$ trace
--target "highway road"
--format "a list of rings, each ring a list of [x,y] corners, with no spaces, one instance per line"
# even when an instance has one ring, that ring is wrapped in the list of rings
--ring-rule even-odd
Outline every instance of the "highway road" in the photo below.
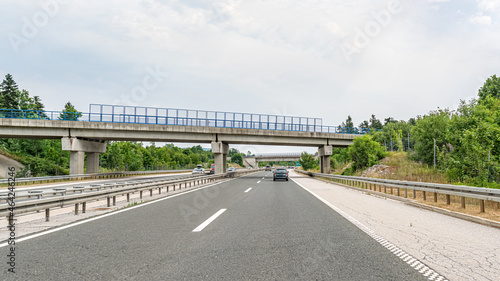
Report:
[[[258,172],[244,177],[215,184],[126,209],[61,228],[46,234],[40,234],[16,244],[16,274],[8,273],[5,261],[0,280],[428,280],[423,275],[381,245],[371,237],[293,181],[273,181],[271,172]],[[7,247],[3,247],[1,256],[6,259]]]

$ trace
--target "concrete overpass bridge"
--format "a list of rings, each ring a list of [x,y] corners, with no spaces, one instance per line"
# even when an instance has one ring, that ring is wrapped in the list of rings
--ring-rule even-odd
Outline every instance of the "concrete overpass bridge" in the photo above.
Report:
[[[258,163],[261,162],[275,162],[294,161],[294,162],[299,160],[301,156],[301,153],[275,153],[271,154],[258,154],[251,156],[244,156],[243,159],[244,163],[253,167],[258,167]]]
[[[143,141],[166,142],[210,143],[215,157],[216,173],[226,172],[226,159],[230,144],[242,144],[265,145],[318,147],[322,172],[328,172],[332,147],[345,147],[351,144],[354,138],[368,132],[368,129],[344,128],[322,125],[322,120],[318,118],[311,118],[284,116],[171,109],[101,105],[91,105],[88,113],[73,113],[48,111],[0,110],[0,138],[62,139],[62,150],[70,151],[70,174],[84,174],[84,155],[87,154],[87,173],[94,173],[99,171],[99,153],[105,153],[106,149],[105,141]]]

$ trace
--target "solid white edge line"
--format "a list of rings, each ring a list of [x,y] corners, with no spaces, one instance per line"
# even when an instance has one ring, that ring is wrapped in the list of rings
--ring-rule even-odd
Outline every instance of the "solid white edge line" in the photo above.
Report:
[[[252,187],[248,188],[245,192],[246,193],[250,191],[251,189],[252,191]]]
[[[16,239],[15,242],[16,244],[21,242],[35,238],[52,233],[72,227],[103,218],[113,215],[128,211],[155,203],[173,198],[178,196],[183,195],[210,187],[223,183],[234,180],[236,179],[227,180],[191,190],[169,196],[163,198],[157,199],[153,201],[144,203],[134,206],[102,215],[93,218],[85,219],[84,220],[69,224],[64,226],[58,227],[45,231],[31,235],[21,238]],[[8,242],[3,242],[5,243],[0,244],[0,248],[4,247],[9,245]],[[245,175],[241,177],[249,176]]]
[[[308,192],[322,202],[331,208],[336,212],[349,221],[354,225],[364,232],[373,239],[375,240],[381,245],[387,249],[392,246],[396,246],[390,242],[387,246],[383,246],[381,242],[376,240],[375,237],[381,237],[376,234],[369,228],[339,208],[327,201],[327,200],[316,194],[301,184],[296,181],[292,178],[293,183],[294,182],[299,186]],[[425,270],[423,269],[419,271],[426,277],[428,276],[424,274]],[[426,266],[425,269],[429,269],[431,272],[436,272]],[[408,255],[409,258],[414,258],[409,253]],[[447,281],[443,275],[438,275]],[[418,271],[413,265],[412,268]],[[416,261],[422,262],[415,258]]]
[[[260,181],[256,182],[258,183],[262,182]]]
[[[191,232],[199,232],[201,231],[218,217],[228,209],[221,209],[197,227]]]

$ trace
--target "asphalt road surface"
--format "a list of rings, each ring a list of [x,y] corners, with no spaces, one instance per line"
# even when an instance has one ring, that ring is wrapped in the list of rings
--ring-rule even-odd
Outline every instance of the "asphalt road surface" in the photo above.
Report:
[[[8,272],[6,262],[2,262],[1,280],[427,280],[424,276],[397,257],[340,215],[292,181],[273,181],[271,172],[260,172],[147,204],[125,209],[96,219],[44,235],[18,242],[15,249],[16,261],[15,275]],[[7,262],[8,247],[2,247],[1,256]]]

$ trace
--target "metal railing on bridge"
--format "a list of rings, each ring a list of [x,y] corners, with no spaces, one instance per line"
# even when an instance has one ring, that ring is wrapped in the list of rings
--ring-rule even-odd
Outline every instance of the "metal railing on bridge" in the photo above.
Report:
[[[300,157],[301,155],[301,153],[270,153],[266,154],[262,154],[248,155],[244,155],[243,157],[257,158],[262,157]]]
[[[212,127],[290,131],[329,133],[352,134],[365,134],[370,132],[370,128],[356,128],[336,126],[323,126],[321,118],[300,117],[292,116],[270,115],[244,113],[209,111],[164,108],[138,107],[114,105],[90,104],[88,113],[81,112],[46,111],[28,110],[6,109],[0,109],[0,118],[21,119],[30,119],[53,120],[99,122],[166,125]]]

